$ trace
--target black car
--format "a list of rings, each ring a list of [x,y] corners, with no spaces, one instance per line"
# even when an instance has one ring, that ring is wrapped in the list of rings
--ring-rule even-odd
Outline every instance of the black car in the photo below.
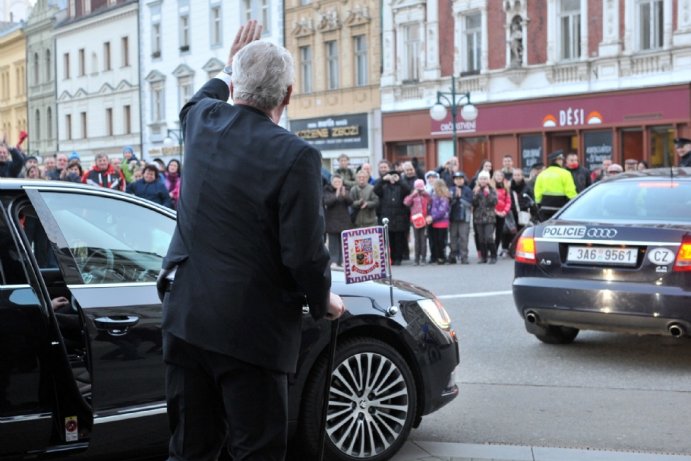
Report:
[[[665,334],[678,337],[691,335],[691,169],[668,168],[616,175],[593,185],[569,203],[549,221],[525,229],[517,243],[513,292],[516,306],[529,332],[545,343],[564,344],[574,341],[580,329],[613,331],[642,334]]]
[[[125,459],[165,453],[168,436],[160,330],[161,306],[156,293],[155,280],[175,226],[175,212],[134,196],[89,186],[42,181],[0,180],[0,458],[70,457],[80,459]],[[457,340],[444,307],[432,293],[402,282],[384,283],[345,284],[342,272],[335,272],[333,290],[344,298],[348,312],[341,321],[332,385],[328,399],[327,452],[328,459],[386,460],[402,446],[411,428],[419,425],[421,418],[453,400],[459,392],[453,377],[459,358]],[[330,321],[314,322],[305,310],[302,344],[297,373],[290,376],[291,446],[300,447],[302,459],[313,459],[319,440],[319,416],[326,374],[326,353],[330,339]]]

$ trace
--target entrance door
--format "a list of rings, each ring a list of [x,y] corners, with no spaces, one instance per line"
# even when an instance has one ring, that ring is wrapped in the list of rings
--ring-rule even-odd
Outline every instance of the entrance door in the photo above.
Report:
[[[0,457],[57,451],[81,450],[87,448],[92,422],[91,409],[83,400],[73,379],[62,339],[46,295],[45,287],[37,275],[35,261],[25,249],[33,244],[17,231],[23,227],[24,219],[16,213],[13,204],[8,208],[0,207],[0,351],[0,432],[1,436]]]

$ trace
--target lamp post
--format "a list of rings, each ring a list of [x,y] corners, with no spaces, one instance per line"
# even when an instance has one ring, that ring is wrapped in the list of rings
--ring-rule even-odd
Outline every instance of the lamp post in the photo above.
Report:
[[[178,141],[180,160],[181,165],[184,159],[183,142],[184,144],[184,135],[182,129],[167,129],[166,137],[162,143],[166,146],[170,146],[173,144],[173,140],[171,137],[171,135]]]
[[[453,155],[457,158],[457,110],[461,105],[461,117],[467,121],[475,121],[478,115],[478,110],[470,101],[470,92],[460,93],[456,92],[455,76],[451,76],[451,91],[447,92],[437,91],[437,102],[430,109],[430,117],[436,121],[441,121],[445,119],[447,114],[447,109],[446,104],[450,108],[452,121]]]

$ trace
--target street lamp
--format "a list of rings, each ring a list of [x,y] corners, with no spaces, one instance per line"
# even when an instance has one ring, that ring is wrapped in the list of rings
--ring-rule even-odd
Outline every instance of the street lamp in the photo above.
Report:
[[[163,141],[164,146],[169,146],[173,145],[173,139],[171,138],[171,134],[178,142],[180,159],[181,164],[183,163],[184,157],[183,159],[184,153],[183,148],[184,138],[184,134],[182,129],[167,129],[167,133],[166,137]]]
[[[453,156],[457,159],[457,109],[461,105],[461,117],[467,121],[475,121],[478,115],[478,110],[470,101],[470,92],[457,94],[456,89],[455,76],[451,76],[451,92],[447,92],[437,91],[437,102],[430,109],[430,117],[436,121],[441,121],[445,119],[447,114],[447,109],[446,105],[448,105],[451,111],[452,125],[453,149]]]

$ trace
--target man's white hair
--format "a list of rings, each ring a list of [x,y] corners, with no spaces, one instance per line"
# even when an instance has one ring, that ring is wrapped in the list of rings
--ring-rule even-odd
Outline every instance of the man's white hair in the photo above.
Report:
[[[232,64],[232,81],[234,88],[233,99],[245,101],[263,110],[271,110],[280,105],[287,93],[287,88],[294,83],[293,59],[289,51],[283,47],[267,41],[259,40],[245,46],[234,56]]]

